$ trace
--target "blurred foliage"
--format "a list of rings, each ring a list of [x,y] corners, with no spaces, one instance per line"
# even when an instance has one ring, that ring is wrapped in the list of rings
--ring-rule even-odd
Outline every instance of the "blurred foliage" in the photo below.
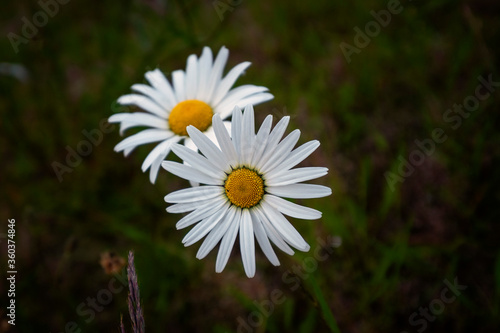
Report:
[[[2,180],[0,210],[1,220],[17,219],[17,319],[15,329],[0,322],[0,330],[17,332],[64,332],[66,323],[74,321],[82,332],[117,331],[121,313],[127,321],[126,288],[119,292],[91,318],[88,298],[97,298],[102,291],[121,286],[117,277],[107,275],[99,263],[101,254],[112,250],[123,257],[133,248],[148,332],[233,332],[267,301],[275,290],[282,291],[282,303],[274,305],[268,316],[254,317],[261,325],[254,332],[325,332],[339,328],[341,332],[416,332],[424,324],[412,325],[408,317],[439,298],[447,280],[457,279],[468,288],[426,327],[427,331],[494,332],[499,328],[500,294],[500,226],[499,120],[500,92],[495,91],[454,130],[444,118],[445,111],[474,93],[480,76],[499,81],[500,4],[492,0],[403,1],[402,10],[347,62],[339,45],[343,42],[354,45],[355,30],[374,20],[370,11],[386,10],[388,2],[283,1],[261,2],[220,0],[210,1],[137,0],[88,2],[74,0],[59,6],[56,14],[15,52],[8,38],[0,39],[1,62],[23,65],[29,76],[21,80],[4,71],[0,78]],[[255,108],[258,123],[269,113],[278,118],[290,114],[292,127],[303,131],[299,144],[315,138],[323,144],[303,165],[328,166],[330,174],[316,182],[333,187],[332,197],[303,201],[324,213],[320,221],[291,220],[315,250],[319,241],[336,235],[343,243],[312,271],[290,282],[283,277],[294,267],[305,264],[312,253],[280,254],[281,267],[273,267],[257,249],[257,276],[246,279],[237,246],[224,273],[214,273],[216,250],[201,262],[195,259],[198,244],[185,249],[180,242],[185,233],[174,228],[180,216],[165,213],[164,195],[188,184],[162,170],[155,186],[139,169],[149,149],[141,146],[126,159],[112,150],[120,139],[117,129],[103,135],[102,142],[59,182],[51,164],[55,161],[65,164],[68,147],[75,149],[84,138],[82,131],[99,130],[101,121],[120,109],[115,100],[130,91],[131,84],[144,81],[144,72],[158,67],[167,74],[183,66],[190,53],[200,54],[206,44],[216,53],[223,44],[230,49],[228,68],[248,59],[253,65],[237,82],[268,86],[276,99]],[[397,174],[401,158],[407,159],[418,147],[414,140],[430,139],[435,128],[441,128],[447,136],[411,175],[391,188],[385,178],[387,171]],[[24,16],[31,21],[41,7],[36,1],[11,1],[2,5],[2,34],[22,34]],[[0,285],[0,304],[7,304],[6,287],[3,281]],[[1,242],[1,271],[5,272],[6,248]]]

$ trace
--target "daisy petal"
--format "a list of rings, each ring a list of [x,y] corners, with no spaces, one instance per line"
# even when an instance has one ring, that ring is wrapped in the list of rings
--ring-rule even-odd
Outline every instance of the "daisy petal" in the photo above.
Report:
[[[167,97],[158,90],[148,85],[142,84],[135,84],[131,86],[131,89],[141,93],[145,95],[155,102],[161,107],[165,109],[168,109],[171,105],[170,101],[168,101]]]
[[[186,129],[190,137],[196,145],[201,152],[205,155],[208,160],[220,170],[226,170],[229,168],[229,164],[224,155],[217,146],[194,126],[190,125]]]
[[[320,185],[308,184],[288,184],[290,185],[278,186],[270,186],[266,187],[266,192],[274,195],[288,198],[297,199],[319,198],[328,196],[332,194],[332,190],[328,187]]]
[[[224,188],[220,186],[201,186],[197,187],[193,187],[176,191],[169,194],[165,196],[164,200],[169,203],[176,203],[195,202],[195,201],[211,199],[218,196],[221,196],[224,191]]]
[[[149,178],[151,183],[154,184],[156,180],[160,167],[162,162],[169,153],[171,144],[177,140],[177,138],[171,138],[175,140],[172,140],[164,145],[166,145],[163,149],[154,160],[151,165],[150,170],[150,174]]]
[[[126,138],[116,145],[114,149],[117,152],[130,148],[129,152],[136,147],[143,144],[155,142],[167,139],[172,135],[164,130],[152,129],[147,129],[138,133]]]
[[[118,114],[114,114],[108,118],[108,123],[117,123],[121,122],[125,119],[130,116],[130,113],[116,113]]]
[[[175,162],[169,161],[162,161],[162,167],[173,174],[181,178],[192,181],[209,185],[221,185],[220,181],[190,166]]]
[[[192,229],[189,232],[183,239],[182,242],[186,247],[192,245],[197,242],[211,231],[219,222],[223,218],[230,206],[227,202],[221,209],[221,210],[210,216],[204,219],[200,222]]]
[[[269,90],[267,87],[262,86],[258,86],[250,84],[239,86],[230,90],[218,104],[213,104],[217,107],[227,104],[232,104],[231,110],[235,103],[236,102],[244,98],[249,97],[252,95],[261,93],[266,92]]]
[[[255,136],[254,119],[254,111],[252,105],[247,105],[244,112],[242,122],[241,150],[240,155],[241,153],[241,161],[249,161],[253,154],[253,145]]]
[[[235,206],[231,206],[222,220],[213,229],[208,235],[200,247],[195,258],[202,259],[216,246],[219,241],[224,235],[228,229],[231,224],[235,224],[234,220],[237,210]]]
[[[244,209],[242,212],[242,216],[239,230],[240,246],[240,250],[245,271],[246,275],[250,278],[255,275],[255,256],[254,233],[252,219],[248,209]]]
[[[251,64],[250,62],[243,62],[232,68],[226,76],[221,81],[211,101],[213,105],[217,105],[228,92],[238,78]]]
[[[273,177],[292,168],[301,162],[306,158],[319,147],[320,143],[316,140],[312,140],[302,145],[296,149],[292,151],[284,161],[274,168],[270,168],[267,173],[267,177]]]
[[[238,231],[239,227],[241,223],[241,210],[237,208],[236,214],[228,229],[225,233],[222,239],[219,249],[216,261],[216,267],[215,271],[218,273],[222,272],[225,267],[227,263],[233,247]]]
[[[279,211],[284,214],[295,218],[304,219],[308,219],[312,220],[321,218],[322,214],[320,211],[307,207],[296,204],[284,199],[271,195],[267,194],[264,196],[264,200]]]
[[[160,155],[167,150],[170,150],[170,145],[171,147],[172,143],[176,142],[180,139],[176,136],[168,139],[164,141],[155,147],[148,155],[144,161],[141,168],[144,173],[153,163]]]
[[[270,132],[272,125],[272,116],[268,115],[265,119],[260,128],[256,136],[254,147],[255,147],[250,163],[250,167],[255,167],[256,163],[261,157],[265,149]]]
[[[238,156],[238,164],[240,159],[241,153],[240,146],[241,148],[241,142],[242,120],[242,116],[240,108],[236,107],[234,107],[232,117],[232,123],[231,136],[233,145]]]
[[[167,105],[167,109],[170,110],[178,103],[178,101],[173,91],[172,87],[164,75],[159,69],[155,69],[155,70],[147,72],[145,75],[145,77],[152,86],[163,94],[164,94]]]
[[[264,152],[262,156],[256,163],[258,169],[260,169],[267,161],[273,155],[276,148],[285,131],[291,117],[287,116],[281,119],[276,125],[270,134],[268,138],[266,146]]]
[[[125,157],[126,157],[138,146],[130,146],[126,148],[123,151]]]
[[[207,101],[211,102],[212,101],[215,89],[219,85],[222,76],[223,70],[227,61],[229,53],[228,48],[222,47],[219,52],[216,58],[213,66],[211,71],[207,86],[208,90],[207,91]]]
[[[149,98],[142,95],[134,94],[127,94],[129,95],[124,95],[118,98],[118,103],[124,105],[135,105],[139,107],[144,110],[157,115],[165,119],[167,116],[167,111],[162,108],[154,102]]]
[[[207,102],[209,98],[208,93],[209,93],[208,80],[209,80],[211,71],[213,58],[211,49],[208,47],[204,47],[202,54],[199,60],[199,81],[197,94],[196,99]]]
[[[172,73],[172,79],[176,96],[178,101],[182,101],[186,100],[185,85],[185,75],[184,71],[180,70],[177,70]]]
[[[301,182],[321,177],[328,173],[328,169],[323,167],[306,167],[302,168],[298,168],[286,171],[273,178],[266,179],[266,186],[282,186]]]
[[[128,112],[127,117],[123,117],[122,122],[131,122],[139,124],[146,126],[157,127],[157,128],[166,129],[166,123],[164,118],[161,118],[155,115],[143,112],[135,112],[133,113],[129,113]]]
[[[231,141],[231,139],[227,130],[219,115],[215,114],[212,119],[212,122],[215,134],[221,150],[225,155],[226,159],[231,166],[236,167],[238,159],[236,151]]]
[[[226,202],[225,198],[219,197],[212,200],[212,204],[197,209],[191,213],[187,215],[177,222],[176,227],[178,229],[182,229],[187,227],[201,220],[214,214],[223,207]]]
[[[218,143],[214,128],[212,123],[212,126],[211,126],[204,131],[203,133],[220,151],[221,149],[219,143]],[[231,131],[231,122],[229,121],[223,121],[223,124],[226,129],[226,130],[229,134]],[[225,155],[223,151],[222,153]]]
[[[250,211],[252,219],[253,228],[257,241],[263,252],[271,263],[275,266],[279,266],[280,263],[271,245],[265,230],[262,223],[257,215],[254,211]]]
[[[195,54],[189,56],[187,60],[186,71],[186,85],[185,87],[186,99],[190,100],[191,99],[195,99],[198,89],[198,62]]]
[[[240,100],[236,105],[237,106],[241,108],[242,108],[247,105],[256,105],[273,99],[274,97],[272,94],[268,93],[258,93],[260,94],[255,94]]]
[[[166,127],[167,127],[165,123],[159,123],[148,125],[146,125],[142,123],[134,122],[129,122],[125,121],[120,124],[120,135],[123,135],[126,130],[130,128],[141,126],[147,126],[159,129],[163,129],[167,132],[171,133],[172,137],[174,135],[172,132],[168,131]]]
[[[112,116],[108,119],[108,122],[113,123],[121,122],[120,127],[120,134],[122,135],[125,130],[132,127],[141,126],[146,126],[161,129],[167,130],[167,124],[163,118],[160,118],[155,115],[144,112],[137,112],[133,113],[126,113],[116,114]]]
[[[184,213],[192,211],[197,209],[201,209],[202,207],[211,205],[213,204],[213,200],[211,199],[207,199],[209,200],[201,200],[197,202],[181,203],[172,205],[168,207],[167,207],[166,211],[170,213]]]
[[[300,136],[300,130],[294,130],[284,139],[279,143],[273,155],[263,165],[260,170],[262,173],[266,173],[271,170],[288,157],[293,148],[297,142]]]
[[[220,148],[216,139],[216,136],[214,131],[213,126],[211,126],[207,128],[203,133],[220,151]]]
[[[294,253],[293,249],[283,240],[283,238],[268,219],[261,207],[256,207],[254,211],[259,218],[269,239],[279,248],[284,252],[292,256]]]
[[[264,212],[268,218],[272,222],[276,229],[280,234],[286,241],[288,243],[296,248],[301,251],[306,252],[311,248],[305,241],[302,237],[297,231],[283,215],[275,208],[269,204],[264,199],[261,203]]]
[[[186,163],[192,167],[196,169],[202,173],[207,175],[221,182],[228,176],[225,173],[216,167],[215,167],[213,163],[203,156],[184,146],[177,144],[172,146],[173,152],[178,156]]]
[[[186,137],[185,136],[184,144],[186,147],[196,152],[198,151],[198,149],[194,143],[191,139],[192,138]]]
[[[244,85],[235,88],[230,91],[214,108],[214,113],[220,113],[221,117],[225,118],[230,115],[235,105],[241,100],[245,98],[265,92],[269,89],[261,86],[249,85]]]

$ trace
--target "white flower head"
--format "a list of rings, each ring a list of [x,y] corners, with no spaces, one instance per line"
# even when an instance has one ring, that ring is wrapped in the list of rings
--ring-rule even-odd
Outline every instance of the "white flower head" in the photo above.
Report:
[[[150,127],[121,141],[114,149],[117,153],[123,150],[125,157],[138,146],[147,143],[159,142],[146,158],[142,165],[143,172],[150,168],[150,180],[153,184],[156,179],[160,165],[170,151],[172,144],[184,140],[184,144],[191,149],[196,149],[186,130],[187,125],[191,125],[203,132],[211,139],[215,140],[212,124],[212,116],[216,114],[225,119],[230,115],[235,104],[242,107],[248,104],[258,104],[269,100],[273,98],[266,87],[251,85],[245,85],[231,89],[236,80],[251,63],[243,62],[231,69],[226,76],[222,77],[223,72],[229,53],[228,48],[222,47],[214,62],[210,47],[205,47],[199,59],[193,54],[189,56],[187,60],[186,71],[177,70],[172,73],[173,87],[159,69],[147,72],[145,77],[151,85],[135,84],[130,88],[139,93],[121,96],[117,101],[122,105],[135,105],[146,112],[124,113],[113,114],[109,119],[109,123],[120,123],[120,133],[123,134],[126,129],[138,126]],[[230,122],[226,122],[225,126],[230,126]]]
[[[255,253],[254,236],[270,263],[276,266],[280,264],[270,242],[287,254],[294,255],[291,246],[301,251],[308,251],[310,247],[284,215],[301,219],[317,219],[321,217],[320,211],[296,204],[282,198],[317,198],[331,195],[331,189],[325,186],[301,183],[326,175],[329,169],[322,167],[306,167],[291,169],[311,154],[319,145],[319,141],[313,140],[293,149],[299,138],[301,132],[297,129],[281,140],[289,121],[289,117],[282,118],[271,132],[272,116],[267,116],[256,135],[254,127],[254,113],[252,105],[248,105],[242,115],[240,108],[235,106],[232,117],[231,137],[226,129],[219,115],[214,115],[212,121],[218,146],[192,125],[187,128],[189,135],[202,154],[177,144],[172,145],[172,151],[183,160],[184,164],[165,160],[161,165],[168,171],[180,177],[203,185],[176,191],[167,195],[164,201],[175,204],[166,208],[169,213],[180,213],[191,212],[176,223],[177,230],[196,224],[187,234],[182,241],[188,247],[206,236],[197,254],[197,259],[202,259],[220,242],[216,263],[216,272],[221,272],[225,267],[238,234],[243,264],[247,277],[253,277],[255,273]]]

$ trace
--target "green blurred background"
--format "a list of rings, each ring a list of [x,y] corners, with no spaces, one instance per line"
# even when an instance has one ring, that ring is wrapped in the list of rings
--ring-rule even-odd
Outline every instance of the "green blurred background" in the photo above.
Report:
[[[447,110],[466,101],[473,103],[479,76],[499,82],[500,3],[493,0],[445,1],[404,1],[386,26],[368,25],[372,37],[347,58],[340,49],[341,42],[356,47],[356,27],[362,30],[375,17],[369,12],[385,10],[393,1],[202,1],[71,1],[58,5],[57,12],[14,50],[8,33],[23,37],[23,26],[43,8],[35,1],[10,1],[3,3],[0,47],[1,177],[0,332],[117,332],[121,313],[129,332],[127,291],[107,267],[109,259],[118,275],[129,250],[134,250],[148,332],[294,332],[328,332],[338,326],[341,332],[496,332],[500,326],[500,216],[499,127],[500,87],[480,88],[481,94],[490,94],[464,115]],[[103,134],[103,140],[59,181],[52,165],[55,161],[66,164],[67,147],[75,150],[85,137],[81,131],[99,130],[101,121],[121,109],[114,103],[119,96],[130,92],[130,85],[144,81],[144,72],[158,67],[165,73],[184,67],[187,56],[209,45],[215,53],[224,45],[231,51],[226,70],[244,60],[253,63],[236,85],[248,83],[267,86],[276,99],[255,108],[259,124],[268,113],[276,120],[286,115],[292,116],[288,132],[297,127],[303,132],[299,144],[317,138],[323,145],[303,164],[329,167],[329,175],[314,182],[333,187],[333,196],[301,202],[324,212],[321,221],[291,220],[311,246],[311,253],[278,254],[282,266],[273,267],[257,249],[257,274],[252,280],[245,277],[237,245],[225,270],[220,274],[214,273],[216,250],[200,262],[195,257],[199,244],[184,249],[181,240],[187,231],[177,231],[174,224],[182,215],[166,214],[163,196],[188,184],[162,170],[155,186],[139,169],[151,146],[138,148],[127,159],[112,150],[121,139],[117,127]],[[17,303],[16,327],[7,325],[6,238],[8,218],[16,219]],[[406,176],[398,176],[401,160],[418,157],[416,140],[431,140],[433,131],[441,128],[447,137]],[[468,287],[446,304],[453,294],[445,289],[455,280]],[[308,259],[321,245],[331,250],[326,261]],[[91,311],[90,299],[98,297],[110,303]],[[273,289],[283,293],[279,303],[269,307]],[[308,273],[286,273],[309,263]]]

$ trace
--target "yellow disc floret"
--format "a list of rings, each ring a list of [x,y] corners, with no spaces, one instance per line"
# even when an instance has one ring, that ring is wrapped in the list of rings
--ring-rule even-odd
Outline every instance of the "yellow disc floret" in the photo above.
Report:
[[[225,192],[232,204],[242,208],[251,208],[260,202],[264,194],[264,183],[262,178],[255,171],[245,168],[239,168],[231,172],[225,182]]]
[[[203,132],[211,125],[212,121],[213,111],[211,107],[204,102],[197,100],[186,100],[177,104],[172,110],[169,116],[168,122],[171,131],[178,135],[183,136],[188,135],[186,129],[187,126],[191,125]]]

